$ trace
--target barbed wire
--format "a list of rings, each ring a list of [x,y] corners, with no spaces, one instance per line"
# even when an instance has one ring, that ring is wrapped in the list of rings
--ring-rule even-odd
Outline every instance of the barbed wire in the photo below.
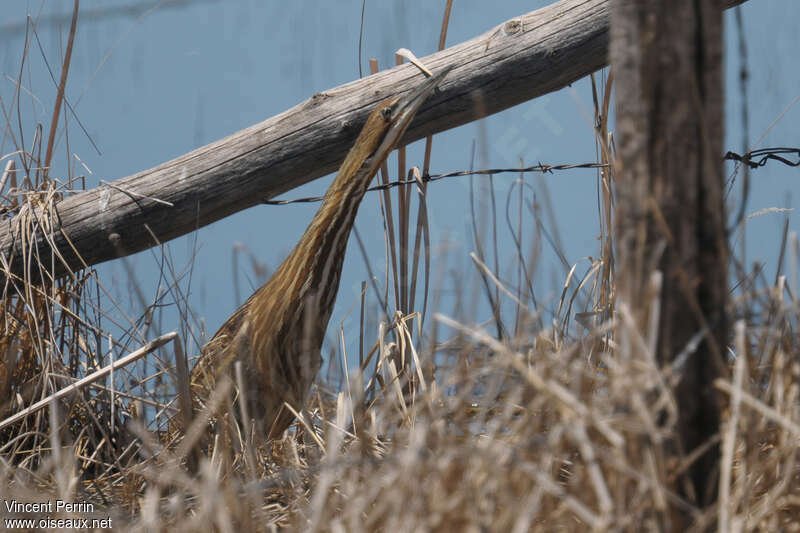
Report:
[[[402,179],[370,187],[367,191],[381,191],[404,185],[422,182],[426,183],[440,180],[446,178],[479,175],[491,175],[507,173],[525,173],[529,172],[552,173],[559,171],[578,169],[592,169],[607,168],[607,163],[592,163],[549,165],[540,163],[532,166],[517,168],[496,168],[450,172],[431,175],[424,175],[417,179]],[[725,154],[724,160],[733,160],[747,165],[751,168],[764,167],[769,160],[774,160],[795,167],[800,166],[800,148],[777,147],[754,150],[742,155],[730,151]],[[313,197],[305,197],[288,200],[261,200],[264,205],[286,205],[298,203],[312,203],[322,201],[324,196],[315,196]],[[782,155],[797,155],[798,161],[793,161]]]
[[[507,173],[533,172],[550,173],[557,171],[576,169],[585,169],[606,168],[608,164],[598,163],[590,163],[555,165],[548,165],[540,163],[529,167],[513,168],[499,168],[459,171],[430,175],[421,175],[421,181],[427,183],[451,177],[458,177],[474,175],[489,175]],[[273,205],[284,205],[296,203],[310,203],[322,201],[323,196],[316,196],[285,200],[263,200],[262,204]],[[367,191],[381,191],[408,184],[419,183],[418,179],[402,179],[370,187]]]
[[[724,158],[726,160],[732,160],[743,163],[752,168],[764,167],[769,160],[775,160],[794,167],[800,166],[800,148],[776,147],[778,148],[767,148],[750,151],[743,155],[740,155],[734,152],[727,152]],[[798,161],[792,161],[777,154],[788,154],[797,156]]]

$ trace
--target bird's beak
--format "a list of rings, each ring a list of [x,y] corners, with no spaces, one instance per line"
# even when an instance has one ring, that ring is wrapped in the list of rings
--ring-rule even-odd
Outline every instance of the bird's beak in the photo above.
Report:
[[[440,72],[430,77],[413,89],[407,94],[400,97],[393,107],[395,109],[393,117],[395,124],[404,126],[403,129],[409,124],[418,110],[431,94],[441,83],[453,67],[451,66],[444,69]]]
[[[388,119],[391,123],[381,143],[374,153],[375,156],[386,155],[395,149],[417,112],[430,95],[441,83],[452,68],[451,66],[430,77],[408,93],[399,97],[389,108],[391,115]]]

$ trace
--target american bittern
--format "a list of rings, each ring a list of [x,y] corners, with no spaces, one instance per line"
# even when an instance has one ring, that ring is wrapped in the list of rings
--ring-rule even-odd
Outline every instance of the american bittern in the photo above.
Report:
[[[324,198],[323,203],[295,248],[277,269],[269,281],[254,293],[221,327],[206,346],[190,377],[190,383],[196,406],[204,402],[222,373],[232,373],[235,361],[242,362],[249,418],[256,421],[255,431],[269,439],[279,437],[295,418],[285,403],[297,411],[301,408],[321,363],[320,351],[337,292],[348,238],[360,203],[374,175],[400,140],[419,108],[446,75],[446,70],[425,81],[406,95],[381,102],[370,115]]]

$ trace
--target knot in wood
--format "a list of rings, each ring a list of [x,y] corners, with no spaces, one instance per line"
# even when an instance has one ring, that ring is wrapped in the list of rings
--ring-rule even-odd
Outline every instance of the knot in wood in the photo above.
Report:
[[[508,21],[503,25],[503,30],[506,35],[513,35],[521,32],[523,28],[523,24],[521,19],[517,18]]]

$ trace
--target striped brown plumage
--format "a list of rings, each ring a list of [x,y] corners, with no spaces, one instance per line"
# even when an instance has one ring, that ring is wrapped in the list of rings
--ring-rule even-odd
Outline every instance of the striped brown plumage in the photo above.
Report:
[[[233,376],[234,361],[242,362],[249,417],[256,422],[255,432],[270,439],[280,437],[295,418],[285,403],[300,411],[321,364],[320,351],[337,292],[348,238],[360,203],[375,173],[397,144],[420,106],[446,75],[445,71],[425,81],[407,95],[382,102],[370,115],[324,198],[323,203],[297,245],[265,284],[254,293],[220,328],[205,348],[190,376],[190,385],[195,407],[199,408],[210,395],[219,376],[226,372]]]

